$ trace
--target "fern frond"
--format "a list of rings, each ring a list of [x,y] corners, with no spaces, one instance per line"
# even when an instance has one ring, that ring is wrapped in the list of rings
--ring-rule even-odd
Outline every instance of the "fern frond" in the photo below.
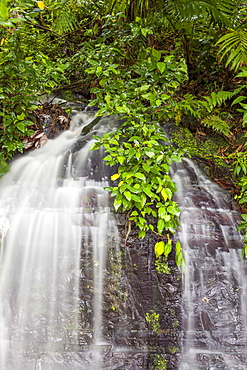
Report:
[[[58,2],[53,2],[50,0],[48,2],[49,7],[51,11],[52,19],[52,28],[56,33],[61,34],[72,31],[78,26],[78,21],[75,12],[71,7],[70,0],[61,0]]]
[[[176,107],[176,111],[186,115],[189,114],[194,117],[196,118],[200,118],[201,116],[200,105],[200,101],[199,101],[191,94],[185,94],[184,96],[184,100],[177,102]]]
[[[181,1],[177,0],[169,0],[165,7],[166,12],[171,15],[180,19],[180,21],[194,20],[195,18],[199,18],[206,15],[209,15],[214,23],[220,23],[226,25],[230,25],[230,16],[232,13],[234,8],[231,0],[225,0],[217,1],[217,3],[213,0],[185,0]]]
[[[202,120],[201,123],[206,127],[213,129],[213,130],[222,134],[228,137],[230,136],[230,129],[227,123],[220,118],[219,116],[215,115],[210,115]]]
[[[206,108],[208,112],[210,112],[217,106],[221,106],[225,101],[233,96],[233,93],[228,91],[221,91],[217,92],[212,92],[211,96],[204,96],[204,97],[206,101],[202,102],[204,101],[201,102],[204,107],[205,108]]]
[[[220,47],[219,52],[221,55],[221,60],[228,55],[227,61],[226,62],[226,66],[230,65],[230,68],[236,71],[243,65],[247,65],[247,32],[244,30],[232,30],[224,35],[217,41],[216,46],[219,45]]]

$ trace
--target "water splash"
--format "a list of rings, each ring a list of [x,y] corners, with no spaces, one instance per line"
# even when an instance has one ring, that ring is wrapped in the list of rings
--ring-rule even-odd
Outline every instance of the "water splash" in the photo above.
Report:
[[[80,264],[82,250],[90,255],[94,265],[94,280],[90,289],[93,290],[95,322],[87,327],[87,345],[98,344],[102,339],[102,297],[105,263],[109,237],[117,239],[117,229],[109,211],[108,194],[102,187],[109,185],[105,177],[97,181],[93,178],[91,166],[92,156],[88,153],[93,141],[80,136],[81,129],[91,121],[84,115],[75,118],[70,129],[54,140],[48,141],[46,145],[13,162],[10,172],[0,181],[0,212],[2,233],[0,263],[0,370],[41,369],[77,369],[100,368],[100,360],[95,364],[93,358],[85,364],[77,357],[70,358],[71,352],[78,350],[85,339],[82,330],[82,317],[80,280],[86,272]],[[83,142],[82,149],[72,150],[79,142]],[[101,131],[108,129],[101,126]]]
[[[205,369],[210,370],[220,369],[225,370],[243,370],[247,368],[246,346],[247,342],[246,303],[247,294],[246,273],[246,262],[242,260],[241,255],[242,242],[240,234],[236,231],[239,220],[239,214],[234,210],[229,194],[205,177],[191,160],[185,159],[182,165],[174,167],[173,176],[178,188],[176,199],[181,209],[181,225],[178,236],[182,243],[185,255],[186,263],[183,280],[183,295],[182,302],[183,313],[180,370],[192,369],[197,370]]]

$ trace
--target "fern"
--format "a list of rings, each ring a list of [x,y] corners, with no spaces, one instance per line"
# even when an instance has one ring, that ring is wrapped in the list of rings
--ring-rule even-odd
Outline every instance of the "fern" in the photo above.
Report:
[[[52,28],[56,33],[61,34],[72,31],[78,26],[78,22],[75,11],[71,8],[71,1],[69,0],[60,0],[59,2],[55,1],[53,2],[50,0],[48,3],[52,16]]]
[[[221,106],[223,103],[234,95],[234,93],[227,91],[220,91],[216,93],[214,91],[209,98],[209,96],[205,96],[203,97],[207,100],[205,101],[201,101],[201,105],[209,112],[210,112],[217,106]]]
[[[213,129],[213,130],[222,134],[228,137],[230,136],[230,129],[227,123],[220,118],[219,116],[215,115],[211,115],[200,121],[206,127]]]
[[[175,111],[178,112],[178,116],[180,114],[189,114],[194,117],[197,118],[201,118],[201,114],[200,103],[192,94],[185,94],[184,96],[184,100],[182,100],[176,103],[176,107]]]
[[[247,65],[247,32],[244,30],[232,30],[224,35],[217,41],[216,46],[219,45],[220,47],[219,52],[221,55],[221,61],[228,55],[226,63],[226,67],[227,66],[236,71],[243,65]]]
[[[215,2],[215,0],[203,0],[205,1],[197,0],[169,0],[165,7],[166,12],[170,15],[172,15],[180,19],[180,21],[194,20],[196,18],[203,17],[201,16],[209,15],[214,23],[220,23],[225,25],[229,24],[229,17],[232,13],[234,8],[232,4],[232,1],[228,0],[223,0]]]

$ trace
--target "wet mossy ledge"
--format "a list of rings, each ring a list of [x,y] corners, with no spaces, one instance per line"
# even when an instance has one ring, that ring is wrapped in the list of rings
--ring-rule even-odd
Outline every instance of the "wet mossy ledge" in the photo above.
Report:
[[[122,214],[115,214],[117,224],[120,236],[120,263],[117,268],[119,272],[119,277],[115,284],[114,292],[106,292],[105,313],[108,322],[112,325],[111,330],[116,342],[116,345],[121,346],[123,343],[137,350],[142,350],[146,352],[145,359],[146,369],[162,369],[173,370],[178,367],[180,346],[181,322],[181,310],[182,276],[181,269],[176,266],[172,252],[168,260],[168,265],[170,269],[170,273],[166,274],[158,272],[155,266],[155,261],[154,246],[157,240],[155,234],[148,232],[143,239],[138,238],[138,229],[133,225],[126,241],[126,215]],[[105,287],[112,286],[107,279],[114,274],[107,274]],[[125,325],[125,335],[120,329]]]

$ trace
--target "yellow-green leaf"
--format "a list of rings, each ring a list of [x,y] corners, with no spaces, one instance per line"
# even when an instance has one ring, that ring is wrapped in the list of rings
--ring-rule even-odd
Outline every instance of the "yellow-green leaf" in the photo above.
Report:
[[[162,188],[161,193],[162,195],[165,201],[166,201],[168,197],[164,188],[163,190]]]
[[[161,242],[157,242],[154,247],[154,250],[156,257],[157,258],[164,253],[165,247],[165,245],[163,241],[159,241]]]
[[[116,174],[115,174],[111,176],[111,180],[113,181],[117,180],[120,176],[120,174],[118,173]]]
[[[45,6],[45,5],[44,1],[37,1],[37,3],[38,7],[42,10],[44,10]]]

